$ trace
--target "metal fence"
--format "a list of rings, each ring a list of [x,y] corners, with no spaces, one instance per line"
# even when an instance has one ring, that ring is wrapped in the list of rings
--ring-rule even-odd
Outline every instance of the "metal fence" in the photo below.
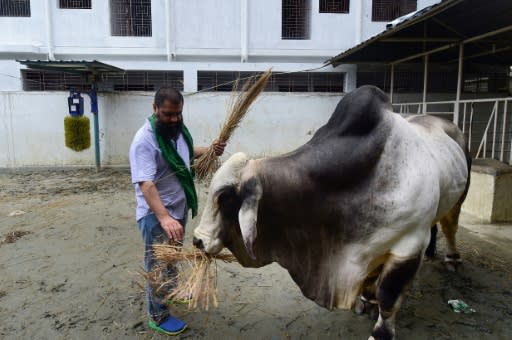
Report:
[[[504,97],[502,98],[479,99],[463,100],[459,100],[459,115],[456,123],[463,132],[467,140],[470,151],[474,158],[492,158],[512,165],[512,97]],[[424,113],[443,117],[452,121],[454,116],[456,101],[438,101],[434,102],[424,102],[398,103],[392,104],[396,111],[402,114],[419,114]]]

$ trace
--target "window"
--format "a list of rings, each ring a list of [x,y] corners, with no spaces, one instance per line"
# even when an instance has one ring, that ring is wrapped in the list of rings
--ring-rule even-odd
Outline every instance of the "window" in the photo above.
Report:
[[[110,0],[111,24],[111,32],[112,36],[152,36],[151,4],[151,0]]]
[[[171,86],[182,92],[183,90],[183,71],[128,71],[124,73],[103,73],[101,79],[100,87],[104,90],[123,91],[146,91],[153,92],[164,86]]]
[[[350,0],[320,0],[320,7],[319,12],[322,13],[349,13],[349,10]]]
[[[344,74],[331,72],[303,72],[299,73],[274,73],[271,77],[264,90],[267,92],[343,92]],[[233,86],[236,80],[240,78],[240,83],[238,88],[242,87],[244,82],[248,80],[249,77],[257,75],[259,73],[247,72],[217,71],[198,71],[198,90],[209,91],[229,92],[233,90]]]
[[[417,0],[373,0],[372,7],[372,21],[391,21],[399,17],[407,14],[411,12],[416,11],[417,7]]]
[[[305,40],[310,38],[310,24],[311,0],[282,0],[282,39],[289,40]]]
[[[0,16],[13,17],[31,17],[30,4],[30,0],[0,0]]]
[[[123,73],[111,73],[109,72],[101,73],[98,79],[98,89],[101,91],[149,91],[153,92],[162,86],[172,86],[183,92],[183,71],[128,71]],[[60,72],[29,70],[22,70],[23,88],[26,91],[65,91],[72,88],[78,91],[86,91],[91,88],[84,75]]]
[[[64,9],[91,9],[91,0],[59,0],[59,8]]]
[[[42,71],[32,70],[22,70],[23,87],[24,91],[64,91],[72,88],[78,91],[85,91],[91,88],[87,83],[85,77],[79,74],[75,74],[62,72]]]

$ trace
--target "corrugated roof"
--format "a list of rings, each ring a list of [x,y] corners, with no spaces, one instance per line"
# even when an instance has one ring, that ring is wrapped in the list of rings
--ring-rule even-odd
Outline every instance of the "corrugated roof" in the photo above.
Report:
[[[95,60],[91,61],[84,61],[86,60],[78,61],[57,61],[25,60],[17,60],[20,64],[25,65],[29,68],[34,69],[53,71],[58,71],[74,73],[88,73],[111,72],[124,72],[124,70],[120,68],[107,64]]]
[[[334,66],[345,63],[380,63],[389,64],[432,50],[439,49],[439,52],[431,55],[431,61],[438,62],[456,62],[458,57],[458,44],[470,38],[501,29],[501,33],[479,40],[465,43],[465,58],[478,62],[495,64],[512,65],[512,9],[512,0],[445,0],[397,19],[388,24],[386,30],[328,60]]]

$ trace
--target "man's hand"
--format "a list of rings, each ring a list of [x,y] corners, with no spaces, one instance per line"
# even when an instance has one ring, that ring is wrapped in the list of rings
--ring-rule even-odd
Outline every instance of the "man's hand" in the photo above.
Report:
[[[217,141],[214,141],[212,145],[214,149],[216,156],[221,156],[223,153],[226,146],[226,144],[225,142],[221,142],[216,140]]]
[[[184,229],[182,225],[176,220],[175,219],[168,215],[158,219],[163,230],[169,239],[174,242],[181,242],[183,241],[184,233]]]

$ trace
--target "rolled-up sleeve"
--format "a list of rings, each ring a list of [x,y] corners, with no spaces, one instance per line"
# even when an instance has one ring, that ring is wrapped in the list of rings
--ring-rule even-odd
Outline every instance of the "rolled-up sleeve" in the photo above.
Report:
[[[130,165],[132,181],[133,184],[145,181],[154,181],[156,176],[157,168],[155,151],[151,145],[147,141],[135,139],[130,147],[129,156]]]

